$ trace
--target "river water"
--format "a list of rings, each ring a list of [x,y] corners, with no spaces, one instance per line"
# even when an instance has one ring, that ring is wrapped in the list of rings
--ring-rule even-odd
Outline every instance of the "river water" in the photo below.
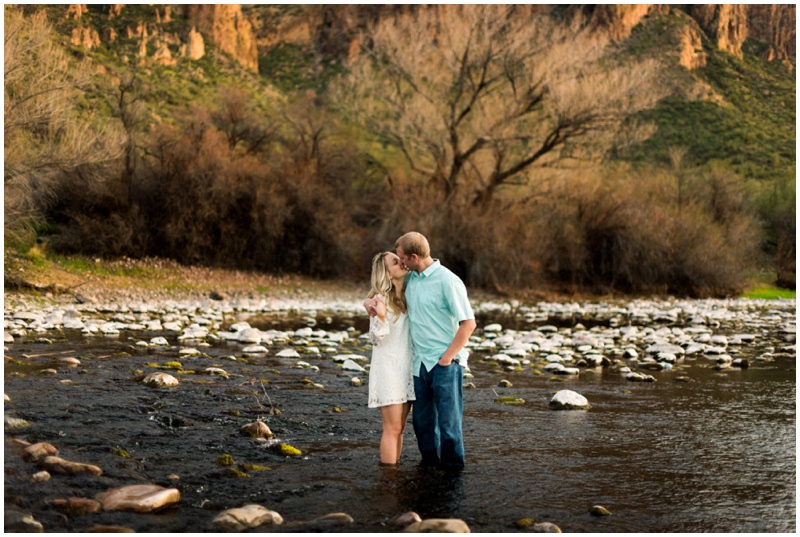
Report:
[[[378,467],[379,413],[366,407],[367,385],[351,386],[351,377],[367,375],[345,371],[324,352],[295,358],[275,356],[283,348],[308,348],[308,340],[271,343],[266,354],[243,355],[243,343],[206,338],[210,346],[197,346],[203,356],[180,357],[179,350],[197,343],[178,340],[175,332],[122,331],[113,337],[87,336],[76,330],[61,330],[23,336],[6,346],[4,380],[7,413],[30,422],[27,427],[5,431],[5,502],[30,513],[50,532],[82,532],[98,524],[118,524],[143,532],[203,532],[219,510],[257,503],[282,514],[286,524],[251,531],[294,531],[367,532],[398,531],[389,522],[404,512],[415,511],[425,518],[461,518],[473,532],[524,532],[514,524],[521,518],[555,523],[565,532],[796,532],[796,354],[793,336],[784,328],[795,319],[793,302],[749,309],[757,326],[745,326],[740,318],[712,322],[714,335],[756,334],[756,340],[728,353],[750,361],[749,368],[718,368],[709,355],[688,356],[666,371],[650,371],[656,382],[630,382],[618,369],[626,364],[618,357],[610,367],[583,368],[577,376],[552,376],[534,360],[510,371],[488,359],[493,353],[474,347],[469,363],[474,387],[464,389],[464,434],[468,467],[456,476],[416,467],[419,459],[409,422],[403,459],[397,470]],[[153,483],[181,490],[180,503],[156,514],[105,512],[87,515],[65,515],[50,507],[53,498],[92,497],[107,489],[136,483]],[[242,319],[258,329],[293,331],[314,323],[314,331],[350,331],[335,353],[369,355],[363,315],[318,312],[312,322],[307,315],[238,315],[224,319],[222,329]],[[101,466],[101,477],[55,475],[49,482],[30,483],[35,467],[22,461],[11,437],[56,445],[65,459]],[[481,312],[475,343],[487,336],[482,329],[495,322],[518,332],[549,326],[562,331],[580,323],[596,332],[616,323],[609,315],[517,315],[499,310]],[[172,389],[154,389],[136,381],[154,365],[178,360],[186,370],[221,367],[230,377],[173,373],[182,384]],[[303,451],[300,457],[284,457],[238,433],[239,427],[261,417],[281,440]],[[553,411],[547,405],[555,391],[574,390],[587,398],[592,408],[584,411]],[[225,453],[239,464],[270,467],[238,478],[216,462]],[[626,322],[647,329],[689,327],[685,317],[657,321],[653,317]],[[353,516],[353,524],[308,524],[310,520],[337,511]],[[134,343],[157,336],[167,337],[169,347],[141,347]],[[526,403],[504,406],[495,399],[512,394]],[[599,518],[589,513],[591,506],[602,505],[613,514]],[[57,359],[77,357],[81,365],[68,367]],[[318,368],[298,367],[298,359]],[[503,378],[513,386],[498,387]]]

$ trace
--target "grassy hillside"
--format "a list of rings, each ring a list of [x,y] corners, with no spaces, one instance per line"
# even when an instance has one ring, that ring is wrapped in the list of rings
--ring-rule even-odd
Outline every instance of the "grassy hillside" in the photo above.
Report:
[[[689,26],[696,28],[696,23],[684,13],[674,12],[645,20],[634,28],[631,35],[622,45],[625,53],[640,56],[654,56],[665,60],[665,81],[675,89],[675,95],[665,100],[656,108],[641,114],[641,119],[657,124],[658,130],[651,138],[622,155],[623,160],[670,163],[670,148],[682,147],[687,149],[686,160],[693,164],[704,164],[714,159],[729,164],[734,171],[747,178],[766,180],[794,180],[796,163],[796,79],[793,65],[762,59],[766,44],[751,40],[745,42],[741,58],[719,50],[704,36],[702,45],[707,65],[691,71],[679,64],[678,51]],[[698,99],[685,98],[685,94],[700,94]]]

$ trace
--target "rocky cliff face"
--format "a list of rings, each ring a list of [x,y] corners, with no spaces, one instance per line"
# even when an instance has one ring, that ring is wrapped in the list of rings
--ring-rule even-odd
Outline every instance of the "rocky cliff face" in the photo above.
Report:
[[[139,48],[138,55],[141,62],[151,59],[156,62],[170,65],[178,62],[173,49],[178,48],[177,55],[191,59],[200,59],[205,53],[203,36],[247,68],[254,71],[258,71],[258,56],[254,32],[251,24],[243,14],[240,5],[232,4],[219,5],[207,4],[198,4],[179,7],[170,5],[155,6],[155,22],[132,21],[126,32],[126,38],[139,38]],[[88,10],[86,4],[73,4],[66,7],[66,18],[78,20],[80,24],[72,30],[71,41],[88,49],[92,49],[101,43],[97,30],[83,23]],[[161,25],[172,21],[177,9],[181,9],[190,24],[189,30],[181,40],[177,34],[165,34],[160,29]],[[125,4],[107,4],[107,15],[109,19],[124,17]],[[103,39],[108,42],[113,42],[116,38],[116,34],[112,28],[104,32]],[[156,52],[148,57],[148,46],[152,42]]]
[[[772,60],[776,59],[783,60],[796,57],[796,6],[792,4],[781,4],[779,5],[750,5],[748,16],[750,34],[753,38],[768,44],[767,59]]]
[[[704,36],[714,47],[741,57],[743,42],[749,37],[765,43],[768,47],[766,54],[767,60],[796,58],[796,5],[673,5],[651,4],[618,4],[613,5],[577,5],[566,8],[569,13],[581,13],[596,30],[608,32],[614,40],[626,38],[635,26],[650,16],[668,13],[672,10],[680,10],[694,19],[702,36],[693,29],[688,32],[685,40],[696,48],[699,39]],[[301,15],[289,20],[285,20],[268,35],[260,34],[260,43],[267,45],[285,41],[295,42],[299,34],[305,41],[315,44],[319,52],[335,53],[345,57],[353,54],[353,43],[358,42],[360,34],[374,22],[419,9],[447,10],[448,6],[382,5],[320,5],[305,7]],[[529,16],[531,12],[545,10],[552,6],[516,6],[516,10]],[[693,57],[687,52],[686,65],[702,65],[701,54]]]
[[[258,71],[258,46],[269,47],[281,43],[288,43],[313,46],[320,54],[352,59],[358,54],[363,33],[371,24],[420,9],[435,9],[445,17],[447,9],[458,9],[458,6],[434,5],[303,5],[293,16],[283,17],[278,22],[253,19],[259,35],[239,4],[193,4],[191,5],[157,7],[158,23],[170,21],[173,12],[182,12],[191,27],[190,42],[183,43],[182,55],[196,59],[204,54],[201,35],[250,70]],[[705,62],[700,46],[703,39],[710,41],[714,47],[740,57],[743,43],[749,37],[766,44],[765,57],[769,60],[785,60],[796,58],[796,6],[792,4],[768,5],[738,5],[724,4],[702,5],[613,4],[609,5],[575,5],[567,8],[568,13],[579,13],[598,31],[608,32],[611,38],[617,40],[626,38],[635,27],[648,17],[679,10],[689,15],[697,24],[696,28],[689,29],[682,38],[685,50],[681,54],[681,63],[690,68],[702,66]],[[97,32],[80,25],[73,33],[72,40],[89,48],[99,45]],[[521,17],[550,9],[554,6],[537,5],[514,7]],[[67,17],[81,20],[87,12],[86,4],[75,4],[67,7]],[[125,4],[108,5],[108,18],[122,17]],[[159,56],[162,62],[169,53],[168,48],[159,46]],[[270,19],[269,11],[260,11],[262,18]]]
[[[655,13],[667,13],[671,10],[683,10],[695,21],[706,36],[716,48],[741,57],[743,42],[750,37],[768,45],[766,56],[767,60],[796,58],[796,5],[749,5],[743,4],[677,5],[639,4],[637,5],[597,5],[583,8],[584,12],[588,12],[589,19],[596,27],[606,29],[613,39],[621,39],[630,34],[631,30],[645,18]]]
[[[258,71],[258,55],[255,37],[251,23],[242,13],[241,5],[231,4],[196,4],[183,6],[184,14],[195,29],[207,37],[222,50],[230,54],[244,66],[254,71]]]

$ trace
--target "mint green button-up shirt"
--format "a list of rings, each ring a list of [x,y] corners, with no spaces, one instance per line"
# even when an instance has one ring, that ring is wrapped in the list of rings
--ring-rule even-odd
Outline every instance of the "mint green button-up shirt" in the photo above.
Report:
[[[406,280],[405,294],[414,352],[413,357],[412,370],[415,376],[419,375],[421,364],[425,364],[427,370],[431,370],[452,342],[459,327],[459,322],[474,318],[474,314],[468,299],[466,288],[461,279],[441,264],[436,259],[433,264],[420,274],[415,271],[410,272]],[[469,352],[463,348],[458,355],[461,365],[465,367]]]

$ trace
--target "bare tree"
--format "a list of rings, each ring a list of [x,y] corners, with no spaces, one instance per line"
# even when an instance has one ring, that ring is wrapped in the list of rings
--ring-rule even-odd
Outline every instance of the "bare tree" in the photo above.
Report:
[[[243,89],[227,85],[222,85],[219,90],[218,105],[216,109],[212,111],[211,117],[217,127],[225,134],[231,149],[242,148],[246,154],[254,154],[262,150],[278,136],[278,130],[276,122],[258,111],[254,105],[252,95]]]
[[[532,15],[508,5],[427,6],[378,23],[365,42],[372,44],[339,88],[336,100],[346,106],[352,117],[386,144],[400,151],[413,175],[427,183],[450,203],[487,207],[502,186],[529,183],[532,169],[571,157],[603,154],[619,138],[618,131],[624,119],[656,102],[662,95],[655,83],[656,65],[645,62],[621,63],[610,58],[608,42],[576,21],[571,24],[553,22],[547,15]]]
[[[120,135],[113,127],[91,125],[89,119],[80,117],[74,106],[76,94],[89,83],[90,72],[85,64],[74,62],[56,40],[43,12],[26,18],[18,9],[6,6],[4,16],[5,31],[4,42],[4,192],[5,232],[24,231],[26,223],[34,219],[50,200],[57,182],[79,169],[84,178],[94,177],[97,170],[120,156]]]

